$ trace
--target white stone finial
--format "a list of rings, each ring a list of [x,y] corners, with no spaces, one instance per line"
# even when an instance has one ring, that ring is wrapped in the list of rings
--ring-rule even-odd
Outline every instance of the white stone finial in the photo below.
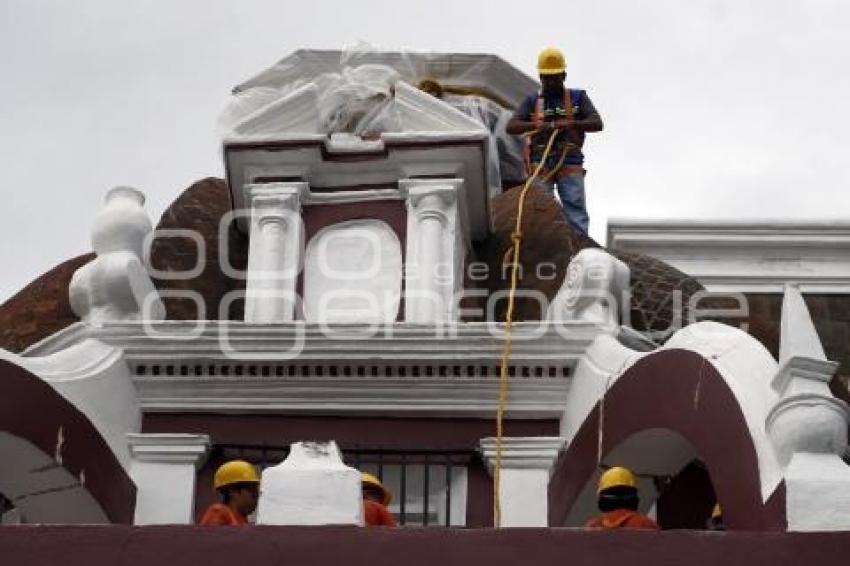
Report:
[[[363,521],[361,475],[359,471],[344,464],[338,447],[334,441],[326,442],[298,442],[292,444],[289,456],[279,465],[265,469],[262,474],[260,498],[257,513],[257,524],[288,525],[361,525]]]
[[[780,397],[767,415],[765,424],[781,464],[786,467],[797,454],[825,454],[837,457],[843,454],[847,444],[847,427],[848,409],[846,404],[832,395],[828,385],[839,364],[827,360],[807,307],[798,288],[790,284],[785,286],[781,326],[780,366],[771,384]]]
[[[629,288],[630,272],[627,265],[602,249],[586,248],[577,253],[570,262],[567,273],[561,288],[550,306],[547,318],[551,320],[580,320],[612,326],[619,325],[620,314],[619,309],[623,299],[623,293]]]
[[[797,391],[815,391],[819,394],[828,394],[827,384],[834,374],[838,367],[837,363],[827,360],[824,350],[807,307],[798,287],[792,284],[786,284],[782,306],[779,369],[772,382],[773,389],[781,395],[787,395]]]
[[[786,363],[793,357],[798,357],[819,360],[827,360],[826,356],[808,309],[797,284],[785,283],[781,319],[781,333],[779,357],[780,366]]]
[[[97,257],[74,273],[69,286],[69,297],[71,308],[83,321],[95,325],[110,321],[147,320],[162,320],[165,316],[165,308],[147,271],[142,259],[144,242],[152,231],[152,223],[143,207],[145,200],[143,192],[130,187],[116,187],[107,192],[104,206],[96,217],[92,233],[92,244]]]

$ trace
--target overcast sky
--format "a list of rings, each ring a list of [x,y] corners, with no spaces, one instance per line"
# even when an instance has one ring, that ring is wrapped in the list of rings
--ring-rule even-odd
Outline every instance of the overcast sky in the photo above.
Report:
[[[532,75],[539,48],[558,45],[567,53],[570,85],[587,89],[606,122],[606,130],[588,140],[587,184],[592,236],[602,241],[608,217],[708,218],[847,218],[850,207],[850,74],[847,67],[850,44],[850,3],[839,0],[567,0],[503,3],[465,0],[391,1],[256,1],[0,0],[0,150],[3,223],[0,227],[0,302],[60,261],[89,250],[89,227],[107,189],[120,184],[138,187],[148,195],[147,208],[156,222],[165,207],[197,178],[223,175],[215,122],[233,87],[298,48],[341,48],[360,39],[386,48],[495,53]]]

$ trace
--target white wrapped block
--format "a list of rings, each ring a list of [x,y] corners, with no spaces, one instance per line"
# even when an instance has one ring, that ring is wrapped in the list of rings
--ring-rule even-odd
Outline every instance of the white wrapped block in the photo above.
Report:
[[[262,474],[261,493],[257,513],[257,524],[282,525],[363,525],[361,482],[361,476],[359,471],[344,464],[336,443],[332,441],[327,443],[311,442],[293,443],[288,458],[279,465],[265,469]]]

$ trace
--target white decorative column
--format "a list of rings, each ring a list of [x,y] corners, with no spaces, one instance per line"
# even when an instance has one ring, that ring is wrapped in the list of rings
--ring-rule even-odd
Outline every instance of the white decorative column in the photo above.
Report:
[[[780,397],[767,415],[765,425],[784,473],[786,500],[786,515],[789,531],[830,531],[850,529],[850,469],[842,459],[848,444],[848,408],[846,403],[834,397],[829,388],[829,383],[839,364],[827,360],[808,310],[798,287],[787,285],[783,301],[779,369],[771,384]]]
[[[502,527],[548,527],[548,487],[555,462],[566,441],[561,437],[508,437],[502,439],[502,448],[500,482],[500,498]],[[489,473],[493,475],[496,459],[496,438],[485,438],[480,441],[479,449],[483,457]]]
[[[453,321],[458,317],[456,293],[462,290],[463,272],[467,238],[465,216],[461,207],[464,200],[460,193],[464,187],[461,179],[404,179],[399,182],[399,188],[407,200],[407,238],[405,272],[405,320],[409,322],[426,323]]]
[[[136,485],[137,493],[134,524],[138,525],[153,524],[194,524],[194,510],[197,469],[204,463],[211,442],[207,435],[191,434],[127,434],[132,459],[130,474]]]
[[[250,237],[245,307],[245,322],[272,323],[292,321],[295,313],[297,276],[302,262],[303,238],[303,225],[301,219],[301,196],[307,189],[307,184],[302,182],[245,185],[246,201],[250,202],[251,212]]]

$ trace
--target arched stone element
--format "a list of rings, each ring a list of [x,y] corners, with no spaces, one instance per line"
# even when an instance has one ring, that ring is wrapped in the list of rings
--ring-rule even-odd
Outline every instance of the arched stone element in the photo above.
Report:
[[[28,522],[90,523],[95,522],[132,524],[136,491],[135,486],[106,442],[87,418],[49,385],[27,370],[5,360],[0,360],[0,462],[0,490],[20,509]]]
[[[744,530],[785,530],[784,487],[780,484],[767,501],[763,500],[759,455],[738,396],[732,390],[723,376],[706,357],[691,351],[671,349],[654,352],[644,357],[626,370],[606,393],[603,404],[599,402],[589,414],[558,461],[550,488],[550,525],[562,525],[574,503],[597,470],[597,462],[634,435],[653,429],[674,431],[693,446],[707,467],[719,499],[724,507],[724,518],[729,528]]]
[[[397,319],[400,303],[402,280],[402,253],[399,239],[391,227],[383,221],[372,219],[360,219],[336,223],[321,230],[309,240],[305,256],[304,295],[305,319],[309,322],[345,322],[392,323]]]

